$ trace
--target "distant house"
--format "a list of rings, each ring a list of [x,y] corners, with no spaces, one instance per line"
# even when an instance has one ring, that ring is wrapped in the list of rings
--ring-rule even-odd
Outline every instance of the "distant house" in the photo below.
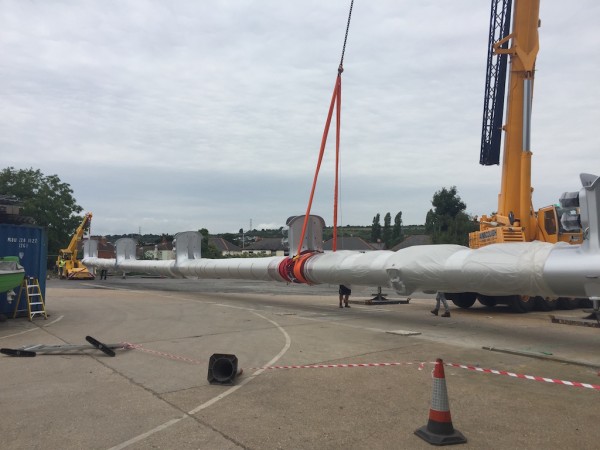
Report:
[[[285,256],[289,250],[283,238],[258,238],[255,242],[249,245],[246,245],[244,249],[242,249],[242,253],[252,255],[256,255],[258,254],[266,256]]]
[[[238,246],[220,237],[208,237],[208,244],[214,246],[223,256],[242,255],[242,249]]]
[[[164,237],[161,243],[153,245],[145,245],[137,251],[142,253],[137,255],[142,258],[148,260],[171,260],[175,259],[175,253],[173,249],[173,245],[172,241],[167,241]]]
[[[0,223],[23,224],[32,224],[36,222],[30,217],[21,216],[21,211],[24,205],[16,196],[0,194]]]
[[[98,242],[98,258],[102,258],[111,259],[116,257],[116,250],[114,244],[110,242],[108,242],[106,237],[102,236]]]
[[[337,250],[371,251],[376,250],[376,248],[363,239],[359,237],[347,236],[337,237]],[[323,251],[332,251],[333,239],[329,239],[323,243]]]
[[[405,248],[417,245],[431,245],[432,241],[431,236],[427,235],[410,235],[403,241],[392,248],[392,251],[396,251]]]
[[[107,240],[106,236],[91,236],[90,239],[98,242],[97,248],[98,252],[98,258],[109,259],[114,259],[116,256],[116,252],[115,245]],[[80,241],[78,244],[78,254],[81,258],[83,255],[83,249],[84,241]]]

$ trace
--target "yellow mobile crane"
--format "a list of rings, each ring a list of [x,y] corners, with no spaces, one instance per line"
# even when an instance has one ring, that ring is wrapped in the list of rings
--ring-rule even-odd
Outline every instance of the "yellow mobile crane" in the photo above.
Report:
[[[484,215],[479,219],[480,229],[469,234],[469,246],[475,249],[489,244],[532,241],[581,243],[583,238],[582,231],[566,231],[561,222],[561,217],[576,215],[577,210],[550,205],[535,212],[532,205],[530,128],[531,124],[531,110],[536,59],[539,48],[538,29],[540,25],[539,14],[540,0],[492,0],[486,79],[480,165],[499,165],[501,139],[504,130],[504,145],[501,186],[497,211],[489,216]],[[536,304],[541,310],[551,310],[559,303],[558,299],[531,298],[526,296],[487,297],[472,293],[448,294],[455,304],[464,308],[472,306],[476,299],[488,306],[506,302],[519,312],[529,312]],[[506,124],[502,127],[508,58],[510,58],[507,100]],[[576,299],[561,299],[565,307],[575,307]],[[510,31],[512,9],[512,30]]]
[[[83,236],[86,229],[89,229],[93,213],[89,212],[84,215],[82,223],[80,224],[72,237],[70,242],[67,248],[59,250],[59,254],[56,262],[56,266],[61,277],[61,278],[74,279],[94,279],[95,277],[77,258],[77,247]]]

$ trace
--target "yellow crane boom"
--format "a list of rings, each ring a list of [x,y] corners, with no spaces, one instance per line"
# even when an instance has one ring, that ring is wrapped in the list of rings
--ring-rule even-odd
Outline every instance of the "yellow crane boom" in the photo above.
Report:
[[[86,230],[90,227],[92,217],[92,213],[88,212],[84,216],[83,220],[74,233],[69,244],[66,248],[59,250],[59,254],[56,262],[56,266],[60,277],[68,279],[93,279],[95,278],[94,274],[89,271],[77,257],[78,249],[77,251],[78,244],[82,239]]]
[[[492,0],[489,40],[480,165],[495,165],[500,163],[500,145],[503,140],[502,176],[497,211],[489,215],[482,215],[479,221],[479,230],[469,234],[469,247],[476,249],[492,244],[539,241],[554,243],[561,241],[576,244],[582,243],[583,231],[564,226],[562,220],[579,214],[576,207],[550,205],[535,211],[532,204],[531,167],[532,156],[531,141],[531,114],[536,60],[539,49],[538,37],[540,0]],[[475,292],[446,295],[457,305],[464,308],[470,307],[477,300],[488,307],[501,303],[509,304],[516,312],[526,312],[536,307],[548,311],[557,307],[574,307],[579,304],[579,299],[530,297],[525,295],[485,296]],[[502,125],[505,96],[507,105],[505,123]]]
[[[566,212],[553,205],[534,211],[532,203],[531,168],[531,111],[536,58],[539,50],[539,0],[492,0],[493,9],[490,36],[486,89],[488,97],[503,97],[505,89],[506,59],[510,60],[509,76],[506,99],[507,105],[505,125],[501,126],[504,98],[486,98],[484,108],[484,130],[483,134],[481,164],[486,165],[499,164],[500,136],[504,140],[501,183],[497,211],[490,216],[484,215],[480,217],[480,230],[469,234],[469,244],[472,249],[495,243],[542,241],[554,243],[561,241],[578,244],[583,240],[581,231],[568,232],[560,224],[561,215]],[[512,13],[512,30],[509,30],[511,9]],[[500,16],[504,24],[498,27]],[[488,89],[492,83],[497,90]]]

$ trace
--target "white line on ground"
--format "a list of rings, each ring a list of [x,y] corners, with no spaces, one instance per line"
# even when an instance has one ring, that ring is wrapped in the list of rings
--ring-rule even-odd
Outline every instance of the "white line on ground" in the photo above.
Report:
[[[110,450],[121,450],[171,426],[188,417],[212,405],[236,391],[267,369],[261,368],[248,377],[243,378],[239,383],[221,394],[189,411],[187,414],[181,417],[172,419],[146,432],[132,438],[120,444],[109,449]],[[248,308],[238,307],[222,304],[216,304],[216,306],[230,307],[247,310],[267,321],[273,324],[285,336],[285,344],[279,353],[268,362],[265,366],[272,366],[287,352],[291,345],[291,339],[288,333],[276,322]]]
[[[0,335],[0,339],[4,339],[6,338],[24,334],[27,333],[37,330],[40,330],[41,328],[36,326],[36,327],[25,330],[15,333],[9,335],[1,336]],[[64,315],[60,315],[57,319],[44,325],[43,326],[43,327],[47,327],[54,324],[64,318]]]

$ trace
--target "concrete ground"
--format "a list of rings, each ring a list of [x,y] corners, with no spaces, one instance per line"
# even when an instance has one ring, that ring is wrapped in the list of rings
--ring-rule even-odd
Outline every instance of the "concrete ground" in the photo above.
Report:
[[[462,448],[487,449],[598,448],[600,337],[598,329],[549,324],[546,313],[516,315],[497,309],[452,310],[451,319],[431,316],[431,297],[412,299],[409,305],[369,306],[354,304],[348,309],[338,309],[336,287],[290,287],[274,284],[222,281],[131,279],[114,278],[101,282],[49,281],[46,297],[49,319],[14,319],[0,324],[0,348],[14,348],[31,344],[84,344],[88,334],[106,343],[130,342],[139,348],[119,351],[113,359],[96,350],[75,353],[19,358],[0,355],[0,398],[2,449],[145,449],[150,448],[175,449],[430,448],[412,432],[427,423],[432,393],[432,361],[441,356],[445,362],[591,384],[597,388],[585,388],[445,366],[453,425],[469,440]],[[208,362],[213,353],[235,354],[243,371],[232,386],[210,385],[207,380]],[[482,346],[506,348],[574,361],[578,364],[483,350]],[[335,368],[263,369],[270,366],[334,364]],[[339,367],[347,363],[403,363],[395,366]],[[353,299],[369,296],[369,290],[354,290]],[[561,314],[582,315],[579,310]],[[421,333],[407,337],[406,331]]]

